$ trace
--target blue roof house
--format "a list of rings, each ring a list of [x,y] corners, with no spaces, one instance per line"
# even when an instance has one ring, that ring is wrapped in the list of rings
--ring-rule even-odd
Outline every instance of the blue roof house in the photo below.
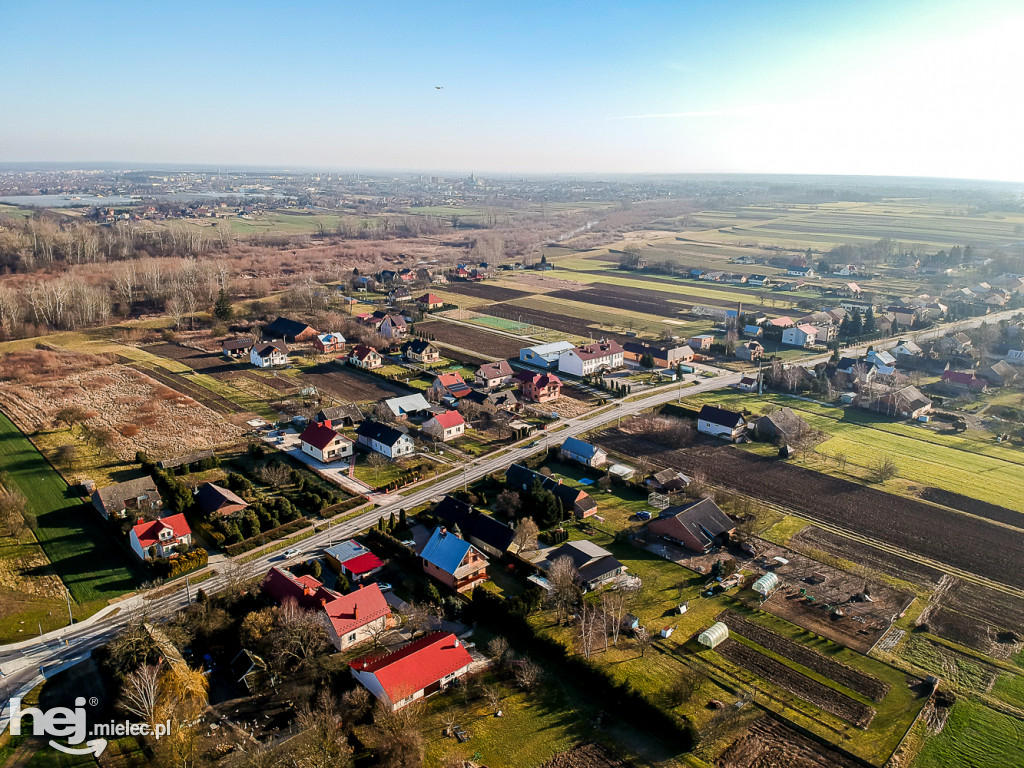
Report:
[[[425,573],[454,591],[461,593],[469,592],[488,578],[486,571],[488,562],[486,556],[477,548],[457,535],[456,531],[443,527],[438,527],[420,553]]]

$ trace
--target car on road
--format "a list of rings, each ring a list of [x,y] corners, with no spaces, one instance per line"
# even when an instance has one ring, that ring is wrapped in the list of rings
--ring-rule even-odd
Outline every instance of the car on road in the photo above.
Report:
[[[296,548],[292,548],[294,549],[289,549],[284,552],[284,558],[289,559],[297,556],[301,554],[301,550]]]

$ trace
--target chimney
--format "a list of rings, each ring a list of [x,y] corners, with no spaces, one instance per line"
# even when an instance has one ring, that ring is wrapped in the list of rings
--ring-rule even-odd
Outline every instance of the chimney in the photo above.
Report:
[[[327,602],[325,598],[321,598],[321,606],[322,608],[326,608],[326,606]]]
[[[359,609],[358,604],[354,604],[353,609],[353,618],[358,620],[359,616]]]
[[[460,647],[460,640],[456,637],[454,641],[454,647],[456,648]]]
[[[447,531],[446,527],[441,527],[440,529],[440,533],[442,537],[447,535]]]

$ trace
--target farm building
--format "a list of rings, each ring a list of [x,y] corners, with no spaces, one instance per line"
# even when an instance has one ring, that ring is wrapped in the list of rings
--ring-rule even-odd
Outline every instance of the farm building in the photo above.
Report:
[[[942,385],[947,391],[956,392],[984,392],[987,388],[987,384],[984,380],[979,378],[971,371],[961,371],[947,370],[942,373],[941,380]]]
[[[561,454],[568,459],[592,467],[599,467],[607,463],[607,453],[599,447],[586,442],[574,437],[570,437],[565,439],[561,447]]]
[[[131,512],[143,517],[148,513],[157,513],[162,507],[162,498],[152,477],[146,476],[95,490],[92,494],[92,504],[104,519],[111,517],[124,518]]]
[[[434,516],[451,530],[458,530],[467,541],[488,555],[494,557],[501,557],[512,547],[515,536],[514,530],[504,523],[490,515],[475,509],[470,505],[447,494],[431,511]]]
[[[561,393],[562,382],[556,375],[535,373],[531,371],[522,371],[514,378],[519,382],[521,395],[524,400],[541,403],[557,400]]]
[[[717,622],[698,635],[698,642],[712,650],[722,642],[727,639],[729,635],[728,628],[723,622]]]
[[[613,580],[626,571],[627,567],[613,557],[611,553],[590,541],[583,540],[568,542],[547,553],[545,560],[540,566],[541,570],[547,572],[557,560],[563,557],[570,557],[586,590],[593,590]]]
[[[229,339],[222,342],[222,354],[226,357],[233,359],[244,358],[248,357],[254,344],[254,339],[250,337],[240,337],[233,339]]]
[[[715,339],[714,334],[702,334],[691,337],[686,344],[693,350],[698,351],[708,351],[714,343]]]
[[[750,340],[744,344],[738,345],[735,349],[735,355],[737,359],[752,362],[759,360],[763,357],[764,352],[764,348],[762,344],[755,340]]]
[[[1014,367],[1005,361],[1001,360],[981,370],[977,375],[991,385],[996,386],[1005,386],[1012,383],[1016,380],[1018,373]]]
[[[413,453],[415,446],[413,439],[407,434],[398,429],[376,421],[366,420],[356,430],[358,443],[389,458],[393,458]]]
[[[487,580],[487,558],[479,549],[444,526],[435,529],[431,537],[420,553],[424,572],[449,588],[460,593],[468,593],[478,585]]]
[[[301,433],[299,438],[301,451],[323,463],[327,463],[353,455],[354,445],[350,439],[342,435],[329,426],[322,423],[312,423]]]
[[[250,351],[250,362],[257,367],[264,368],[286,365],[288,361],[288,348],[284,341],[273,341],[255,344]]]
[[[445,442],[460,437],[465,433],[466,423],[462,415],[456,410],[450,410],[443,413],[436,414],[425,422],[422,427],[423,431],[437,441]]]
[[[869,387],[862,391],[855,402],[860,407],[893,417],[912,418],[918,418],[929,413],[933,410],[933,402],[914,386],[907,386],[900,388],[887,388]]]
[[[394,651],[356,659],[349,664],[353,677],[388,708],[392,711],[396,711],[420,699],[442,690],[467,674],[472,664],[472,657],[453,633],[436,632],[411,642]]]
[[[428,341],[421,339],[413,339],[402,345],[401,352],[404,359],[411,362],[424,363],[432,363],[440,360],[440,354],[437,348]]]
[[[718,437],[724,437],[730,440],[736,440],[745,432],[746,424],[744,417],[738,413],[710,405],[704,405],[698,415],[698,432]]]
[[[512,464],[506,472],[506,485],[511,489],[525,493],[530,491],[534,483],[538,481],[544,489],[550,491],[558,500],[566,512],[571,512],[576,518],[585,518],[597,513],[597,504],[586,492],[572,488],[553,478],[545,476],[522,465]]]
[[[735,523],[710,499],[703,499],[684,506],[675,506],[665,509],[659,518],[648,523],[647,528],[650,533],[697,552],[706,552],[714,547],[726,544],[735,530]]]
[[[624,359],[638,362],[646,355],[651,355],[655,367],[667,368],[682,363],[692,361],[695,352],[687,345],[671,346],[653,346],[643,342],[630,341],[623,345]]]
[[[316,336],[313,340],[313,346],[316,351],[322,354],[335,354],[343,351],[346,340],[344,336],[339,333],[323,333]]]
[[[486,388],[495,388],[507,383],[512,379],[514,373],[507,360],[501,360],[496,362],[483,364],[475,371],[474,379],[479,386]]]
[[[352,581],[359,582],[376,574],[384,567],[384,563],[366,547],[354,540],[346,540],[324,550],[326,563],[336,572],[345,576]]]
[[[588,375],[604,370],[612,370],[623,367],[624,361],[624,350],[615,340],[605,340],[573,348],[561,355],[558,360],[558,368],[560,372],[580,377]]]
[[[424,415],[430,412],[431,406],[422,393],[420,393],[387,399],[384,403],[388,410],[398,419],[406,419],[410,416],[415,416]]]
[[[142,522],[132,528],[129,535],[129,543],[133,552],[142,560],[148,560],[155,556],[161,558],[168,557],[182,547],[187,550],[191,545],[191,531],[184,514],[180,513],[153,521]]]
[[[645,485],[652,490],[662,492],[673,492],[683,490],[690,483],[690,478],[677,470],[671,469],[664,469],[648,476],[645,480]]]
[[[327,422],[329,427],[338,424],[350,427],[361,421],[363,416],[357,405],[350,403],[324,408],[317,412],[316,417],[316,421],[321,422]]]
[[[287,318],[278,317],[271,323],[264,327],[262,333],[265,339],[281,339],[287,342],[301,342],[310,341],[317,335],[317,331],[307,324]]]
[[[221,517],[231,515],[246,509],[249,505],[246,501],[230,490],[217,485],[210,481],[201,485],[194,493],[196,503],[205,515],[210,517],[217,516]]]
[[[768,596],[779,586],[780,582],[778,575],[773,572],[768,572],[763,575],[754,582],[752,589],[763,596]]]
[[[768,441],[775,440],[791,441],[801,437],[809,432],[810,427],[804,420],[788,407],[784,407],[778,410],[757,419],[753,422],[754,428],[754,433],[759,439]]]
[[[560,356],[574,348],[573,343],[566,341],[561,341],[520,349],[520,361],[527,364],[537,367],[551,369],[557,368]]]

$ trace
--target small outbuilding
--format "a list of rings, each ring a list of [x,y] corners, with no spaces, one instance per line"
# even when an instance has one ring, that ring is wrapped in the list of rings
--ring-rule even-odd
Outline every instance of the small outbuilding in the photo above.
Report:
[[[728,627],[722,622],[717,622],[706,630],[700,633],[698,637],[698,642],[708,648],[713,649],[722,642],[727,639],[729,634]]]
[[[767,572],[755,581],[752,587],[754,591],[766,597],[774,591],[779,585],[780,581],[778,575],[772,572]]]

